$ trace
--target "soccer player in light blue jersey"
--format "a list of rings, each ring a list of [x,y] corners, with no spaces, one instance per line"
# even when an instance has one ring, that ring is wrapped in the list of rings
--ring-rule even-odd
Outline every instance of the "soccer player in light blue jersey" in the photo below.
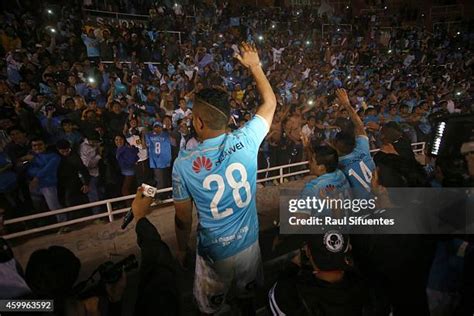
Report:
[[[346,109],[354,126],[354,134],[343,132],[338,133],[335,138],[333,144],[339,155],[339,165],[341,169],[348,178],[353,191],[352,191],[354,198],[363,198],[367,199],[371,197],[371,184],[372,174],[375,169],[375,164],[370,153],[369,140],[365,131],[363,123],[355,110],[351,105],[346,91],[343,89],[338,89],[336,92],[338,103]]]
[[[237,298],[241,299],[239,305],[244,315],[249,315],[254,308],[251,300],[255,287],[261,280],[261,259],[258,238],[259,227],[256,206],[256,186],[258,150],[271,125],[276,106],[276,99],[271,87],[261,67],[259,57],[255,46],[242,42],[239,55],[235,57],[252,73],[263,102],[258,108],[254,117],[240,129],[230,133],[226,133],[230,112],[229,96],[225,92],[215,88],[203,90],[196,94],[193,110],[193,125],[201,142],[195,150],[181,151],[173,166],[173,196],[176,210],[175,225],[178,244],[178,259],[182,262],[186,252],[192,225],[193,202],[198,212],[196,273],[194,284],[194,295],[202,313],[213,314],[222,310],[228,292],[234,285]]]
[[[318,199],[339,199],[343,200],[351,198],[350,185],[345,175],[338,167],[338,155],[335,149],[328,146],[312,146],[305,142],[304,141],[305,147],[311,146],[309,151],[307,147],[305,152],[309,152],[308,157],[311,173],[317,177],[307,182],[301,194],[302,199],[315,197]],[[325,208],[327,209],[319,210],[312,209],[305,212],[309,215],[314,216],[329,216],[333,217],[337,215],[331,211],[337,211],[339,210]]]

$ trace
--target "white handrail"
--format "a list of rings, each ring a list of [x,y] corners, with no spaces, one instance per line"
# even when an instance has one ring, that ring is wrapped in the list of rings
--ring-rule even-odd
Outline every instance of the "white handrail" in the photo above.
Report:
[[[129,208],[113,210],[112,203],[134,199],[135,194],[84,204],[57,210],[44,212],[7,220],[4,223],[5,226],[17,223],[56,215],[104,205],[105,205],[108,211],[99,214],[91,215],[63,222],[47,225],[9,234],[1,237],[7,239],[16,238],[32,234],[75,224],[101,218],[108,217],[111,223],[114,219],[113,215],[120,214],[127,212]],[[292,168],[300,166],[307,165],[309,161],[305,161],[257,170],[257,174],[263,173],[267,173],[271,171],[279,170],[279,174],[274,176],[258,179],[256,183],[259,183],[276,180],[282,183],[284,178],[292,177],[298,175],[309,173],[308,169],[287,173],[283,173],[284,169]],[[411,144],[414,153],[423,153],[425,148],[425,141]],[[172,192],[172,187],[160,189],[156,192],[158,193]],[[153,205],[158,205],[172,202],[172,199],[167,199]],[[370,151],[372,154],[380,150],[378,148]]]
[[[126,16],[137,17],[146,18],[150,18],[150,15],[146,15],[134,14],[120,12],[112,11],[95,10],[89,9],[83,9],[83,11],[93,13],[97,13],[113,15],[117,17],[120,15]]]

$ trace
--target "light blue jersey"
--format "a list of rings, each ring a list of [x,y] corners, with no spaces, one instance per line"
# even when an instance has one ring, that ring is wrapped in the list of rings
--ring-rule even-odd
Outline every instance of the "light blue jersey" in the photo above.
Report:
[[[350,191],[351,187],[345,175],[341,170],[337,169],[336,171],[324,174],[308,182],[305,186],[301,194],[302,199],[315,197],[322,200],[327,198],[334,199],[350,199],[351,195]],[[313,208],[311,211],[305,212],[312,216],[329,216],[333,214],[329,213],[330,209],[324,209],[319,212]]]
[[[354,149],[350,154],[339,157],[339,164],[341,169],[347,177],[353,190],[353,194],[355,198],[370,198],[372,173],[375,171],[375,164],[370,153],[370,148],[367,136],[356,136],[356,144]]]
[[[150,168],[154,169],[170,167],[171,159],[171,145],[169,135],[167,132],[162,132],[159,134],[152,132],[145,135],[146,144],[148,148],[149,164]]]
[[[87,54],[88,57],[99,57],[100,55],[99,39],[88,37],[86,34],[82,34],[81,37],[85,46],[86,46]]]
[[[261,117],[257,115],[243,127],[231,133],[206,140],[193,150],[182,150],[174,163],[173,172],[173,196],[175,201],[192,199],[198,211],[199,222],[198,229],[198,255],[213,261],[225,259],[242,251],[257,241],[259,228],[256,206],[256,185],[258,148],[269,130],[268,123]]]

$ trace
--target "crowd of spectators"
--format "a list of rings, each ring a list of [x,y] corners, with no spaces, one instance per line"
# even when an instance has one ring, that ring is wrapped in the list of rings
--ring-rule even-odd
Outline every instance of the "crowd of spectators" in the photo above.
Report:
[[[237,129],[252,117],[259,98],[249,72],[234,59],[238,44],[243,40],[254,41],[260,50],[261,61],[277,96],[278,108],[270,132],[261,147],[259,162],[261,168],[303,161],[302,134],[320,143],[350,126],[349,114],[334,99],[335,88],[345,87],[368,131],[371,148],[379,148],[382,143],[378,131],[383,123],[397,122],[412,142],[427,141],[432,128],[429,118],[435,112],[470,112],[472,69],[472,35],[467,30],[453,34],[442,32],[432,34],[418,27],[403,28],[396,14],[391,22],[393,27],[387,33],[378,29],[378,17],[353,17],[350,12],[330,17],[319,17],[316,10],[287,11],[271,8],[255,11],[244,9],[237,16],[225,2],[203,3],[193,6],[155,4],[149,10],[150,18],[146,21],[117,23],[106,19],[96,20],[78,15],[75,7],[41,6],[41,17],[25,9],[14,8],[1,14],[0,47],[2,56],[0,88],[0,147],[2,207],[9,218],[46,210],[51,210],[133,193],[137,183],[148,183],[161,188],[170,187],[170,169],[180,149],[193,148],[198,143],[191,124],[194,93],[212,85],[227,90],[232,110],[229,130]],[[327,21],[352,24],[352,28],[333,28],[321,35],[320,26]],[[67,221],[67,215],[57,215],[57,221]],[[160,30],[171,30],[183,32],[179,35]],[[93,214],[100,212],[100,208],[93,208]]]
[[[239,9],[238,14],[225,2],[200,2],[193,6],[169,3],[152,5],[143,0],[137,8],[148,8],[149,20],[120,22],[77,15],[75,6],[42,6],[35,11],[22,8],[11,8],[0,15],[0,52],[4,57],[0,64],[0,201],[0,220],[48,210],[52,210],[134,193],[138,183],[147,183],[162,189],[171,185],[171,167],[180,150],[195,148],[200,142],[193,130],[192,113],[194,94],[209,86],[227,91],[232,111],[228,131],[238,129],[251,119],[260,101],[252,76],[234,57],[240,41],[256,42],[263,67],[276,94],[278,105],[270,131],[259,149],[259,166],[265,168],[305,160],[303,141],[309,141],[315,148],[347,132],[353,141],[354,117],[335,96],[335,90],[344,87],[363,124],[372,149],[382,149],[374,158],[382,186],[447,186],[452,165],[448,160],[429,161],[424,169],[415,161],[409,143],[429,141],[433,128],[431,117],[435,115],[472,112],[472,72],[474,38],[469,25],[458,32],[429,32],[418,26],[405,26],[396,13],[390,20],[391,28],[382,31],[378,17],[353,17],[350,10],[331,16],[319,16],[317,10]],[[460,278],[465,259],[468,268],[474,253],[470,240],[448,238],[437,243],[418,236],[379,236],[373,239],[353,239],[356,264],[367,269],[364,274],[383,284],[373,287],[388,297],[374,303],[385,308],[372,314],[405,315],[396,306],[427,315],[426,288],[428,281],[433,315],[445,315],[459,306],[468,309],[472,292],[472,271],[466,268],[465,279]],[[344,256],[336,258],[309,242],[299,259],[328,258],[328,265],[303,269],[309,276],[299,288],[301,261],[269,291],[270,309],[275,315],[275,305],[306,313],[304,304],[291,305],[284,299],[300,301],[300,288],[309,289],[303,294],[317,300],[308,302],[324,309],[320,301],[327,299],[335,306],[333,297],[352,304],[345,314],[361,314],[367,288],[351,273],[334,275],[335,270],[349,264]],[[66,249],[55,246],[34,252],[22,278],[11,253],[0,258],[0,274],[11,282],[1,296],[45,298],[60,297],[58,309],[81,309],[82,303],[67,301],[80,269],[79,259]],[[150,212],[148,204],[135,208],[138,243],[143,252],[137,315],[155,314],[157,307],[177,315],[177,293],[174,262],[170,251],[146,216]],[[109,284],[102,296],[110,305],[109,315],[113,315],[122,298],[124,285],[117,281],[112,288]],[[81,214],[58,214],[55,219],[61,223]],[[471,152],[467,160],[472,182],[474,156]],[[85,303],[92,311],[98,308],[99,300]],[[127,8],[131,1],[118,1],[117,8]],[[321,24],[330,22],[334,26],[321,33]],[[86,211],[96,215],[103,210],[97,207]]]

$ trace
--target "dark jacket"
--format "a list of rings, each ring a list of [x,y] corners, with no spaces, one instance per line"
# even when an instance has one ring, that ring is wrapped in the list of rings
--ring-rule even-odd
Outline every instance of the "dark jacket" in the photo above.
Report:
[[[137,240],[139,246],[141,250],[141,264],[139,274],[138,292],[134,315],[138,316],[157,315],[158,310],[160,315],[165,316],[178,315],[179,311],[178,306],[179,302],[176,281],[175,261],[167,244],[163,242],[157,230],[148,219],[143,218],[138,221],[136,226]]]
[[[59,164],[58,171],[58,196],[61,198],[66,191],[71,191],[76,192],[81,195],[80,190],[83,185],[88,185],[90,181],[90,176],[88,170],[83,163],[79,156],[75,153],[71,151],[71,154],[67,157],[62,156]]]
[[[275,316],[284,314],[290,316],[294,315],[301,316],[339,316],[362,315],[364,306],[368,301],[368,289],[360,277],[356,274],[352,272],[346,272],[342,281],[337,283],[331,283],[318,279],[313,275],[312,271],[301,269],[296,264],[291,264],[280,276],[277,281],[271,289],[268,296],[269,300],[270,313]]]
[[[6,146],[5,151],[8,156],[14,165],[15,164],[16,164],[20,158],[28,154],[30,150],[30,143],[28,142],[24,145],[16,144],[12,142]]]
[[[111,136],[117,135],[121,135],[123,133],[123,129],[124,125],[127,120],[128,117],[126,113],[124,112],[117,114],[113,112],[105,112],[103,115],[103,120],[105,124],[107,127],[108,131]]]
[[[414,159],[405,157],[407,156],[392,154],[388,154],[381,151],[378,151],[373,158],[375,163],[379,169],[380,175],[379,175],[381,184],[386,187],[429,187],[426,174],[422,166]]]

